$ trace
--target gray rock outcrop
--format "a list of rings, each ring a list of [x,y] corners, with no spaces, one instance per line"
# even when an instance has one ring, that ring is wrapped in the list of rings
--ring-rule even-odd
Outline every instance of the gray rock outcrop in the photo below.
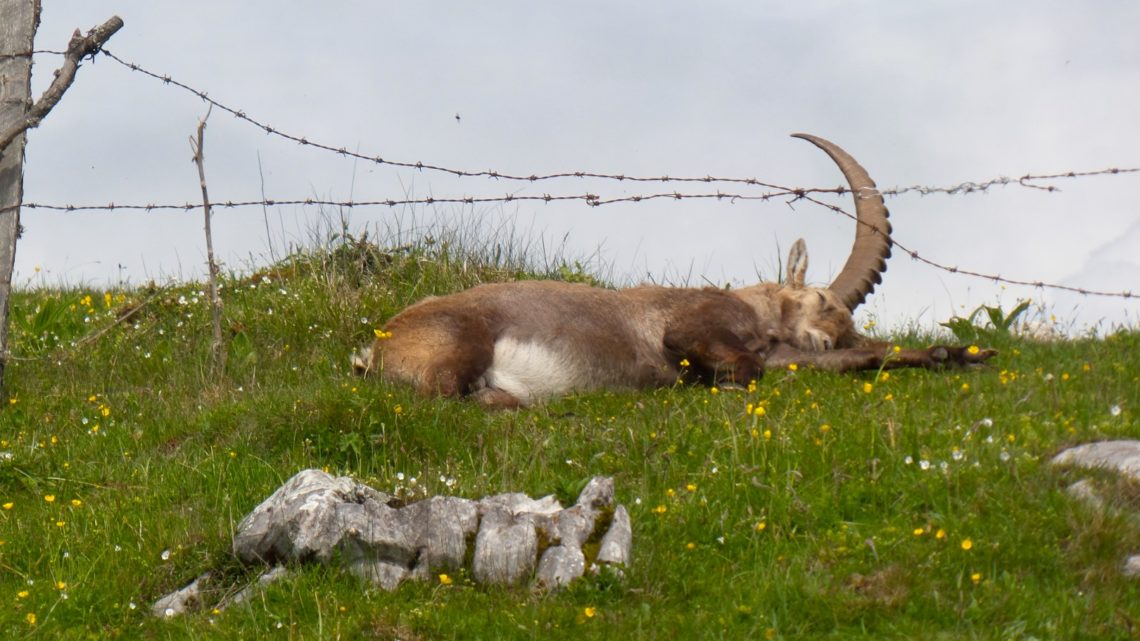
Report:
[[[564,509],[552,495],[537,500],[518,493],[497,495],[478,500],[439,496],[402,506],[388,495],[344,477],[336,477],[311,468],[293,476],[238,524],[233,542],[233,554],[244,563],[275,566],[253,585],[218,607],[244,602],[253,588],[284,576],[282,564],[341,561],[349,572],[383,589],[392,590],[405,580],[427,580],[436,574],[460,570],[469,560],[472,579],[483,584],[508,585],[530,582],[537,588],[559,588],[582,576],[588,570],[629,565],[633,533],[625,506],[615,505],[613,479],[604,477],[591,478],[574,505]],[[209,579],[207,573],[190,585],[159,600],[152,608],[160,617],[181,613],[202,599],[199,585]],[[597,551],[592,559],[586,554],[589,548]]]
[[[1052,460],[1053,465],[1105,469],[1117,472],[1136,481],[1140,481],[1140,441],[1130,440],[1115,440],[1087,443],[1069,448],[1057,454]],[[1093,481],[1082,479],[1070,484],[1067,488],[1068,494],[1077,500],[1095,510],[1112,510],[1111,504],[1101,495]],[[1121,564],[1121,574],[1130,577],[1140,577],[1140,555],[1129,555]],[[1132,514],[1131,519],[1140,526],[1140,515]]]

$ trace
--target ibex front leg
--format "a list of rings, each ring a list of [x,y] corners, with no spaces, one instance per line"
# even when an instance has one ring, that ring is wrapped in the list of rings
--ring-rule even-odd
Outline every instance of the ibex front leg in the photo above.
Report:
[[[806,352],[784,344],[779,344],[766,355],[766,366],[770,368],[784,368],[791,364],[836,372],[902,368],[915,368],[936,369],[949,366],[968,366],[981,364],[997,354],[996,350],[937,345],[922,349],[904,348],[897,351],[889,344],[878,343],[871,345],[836,350]]]
[[[751,381],[759,379],[763,372],[764,360],[754,349],[750,349],[744,340],[727,330],[720,328],[694,328],[690,331],[680,328],[675,328],[665,334],[665,346],[671,355],[687,372],[690,377],[708,385],[746,385]]]

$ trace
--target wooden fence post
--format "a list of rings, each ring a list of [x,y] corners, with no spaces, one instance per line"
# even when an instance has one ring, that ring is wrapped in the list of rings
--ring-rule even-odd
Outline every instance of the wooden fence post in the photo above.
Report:
[[[0,109],[0,131],[5,131],[23,119],[31,106],[30,81],[34,36],[39,22],[40,0],[0,0]],[[0,146],[0,389],[3,384],[3,375],[8,356],[8,339],[7,320],[16,242],[20,232],[19,211],[22,201],[22,166],[26,134],[22,132],[5,146]]]
[[[36,127],[60,99],[73,80],[81,60],[98,52],[104,43],[124,24],[116,15],[84,36],[76,29],[64,57],[64,64],[56,71],[54,80],[38,101],[32,104],[30,81],[34,40],[39,21],[41,0],[0,0],[0,119],[0,389],[3,385],[3,374],[8,358],[8,316],[16,243],[20,233],[19,213],[22,202],[22,166],[27,129]]]

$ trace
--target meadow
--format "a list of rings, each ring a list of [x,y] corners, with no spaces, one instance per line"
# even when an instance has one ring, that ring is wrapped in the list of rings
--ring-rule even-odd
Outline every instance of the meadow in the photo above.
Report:
[[[1140,637],[1140,586],[1119,573],[1124,556],[1140,551],[1140,487],[1110,474],[1053,468],[1048,459],[1065,446],[1094,440],[1139,437],[1140,333],[1134,330],[1049,341],[1029,341],[979,318],[954,330],[1001,353],[985,369],[872,372],[844,376],[798,369],[770,371],[747,392],[698,387],[582,394],[523,411],[488,413],[467,402],[416,397],[408,389],[352,376],[349,359],[396,310],[428,294],[451,292],[480,282],[541,277],[592,281],[594,276],[571,262],[537,268],[513,251],[492,245],[470,249],[437,237],[386,248],[346,236],[328,246],[295,254],[255,273],[223,278],[225,367],[212,363],[210,313],[205,284],[154,285],[124,289],[30,287],[14,293],[0,423],[0,634],[3,638],[320,639],[811,639],[1100,639]],[[209,570],[218,578],[215,599],[246,586],[262,569],[242,567],[228,552],[236,522],[288,478],[304,468],[321,468],[411,498],[441,494],[473,497],[515,490],[571,502],[591,475],[611,475],[634,523],[633,561],[624,578],[588,577],[560,592],[478,586],[462,573],[384,593],[332,567],[305,566],[242,605],[163,620],[149,614],[153,601]],[[1112,506],[1098,512],[1071,500],[1066,485],[1091,476]],[[906,346],[922,346],[934,340],[929,329],[889,337]]]

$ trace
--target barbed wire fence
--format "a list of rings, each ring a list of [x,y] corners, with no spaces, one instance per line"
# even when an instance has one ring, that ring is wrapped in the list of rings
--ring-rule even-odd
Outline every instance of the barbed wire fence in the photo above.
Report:
[[[326,206],[345,208],[423,206],[450,204],[462,205],[531,202],[547,203],[580,201],[590,207],[667,200],[767,201],[779,198],[810,203],[863,224],[842,207],[821,200],[816,196],[848,194],[847,187],[788,187],[750,177],[716,176],[635,176],[582,170],[542,174],[515,174],[494,170],[475,170],[449,167],[429,162],[398,160],[360,153],[270,126],[241,110],[220,102],[202,91],[167,75],[160,74],[123,59],[104,48],[100,53],[133,72],[192,94],[209,105],[271,135],[303,146],[381,166],[440,173],[458,177],[480,178],[532,184],[563,179],[590,179],[639,184],[731,184],[733,191],[660,191],[616,197],[604,197],[594,193],[545,193],[538,195],[517,194],[363,200],[337,200],[308,198],[217,201],[211,203],[212,208],[229,209],[249,207]],[[1056,185],[1040,183],[1097,176],[1113,176],[1140,173],[1140,168],[1112,168],[996,178],[947,186],[913,186],[878,190],[882,196],[891,197],[912,193],[923,195],[960,195],[981,193],[995,187],[1015,186],[1052,192],[1060,190]],[[891,244],[913,259],[935,269],[1003,284],[1071,292],[1081,295],[1130,299],[1140,295],[1131,291],[1112,291],[990,274],[932,260],[891,237]],[[202,203],[141,203],[69,204],[26,202],[24,208],[67,212],[193,210],[201,207]],[[759,193],[746,193],[751,187],[766,190]],[[59,53],[51,51],[37,51],[33,53]]]

